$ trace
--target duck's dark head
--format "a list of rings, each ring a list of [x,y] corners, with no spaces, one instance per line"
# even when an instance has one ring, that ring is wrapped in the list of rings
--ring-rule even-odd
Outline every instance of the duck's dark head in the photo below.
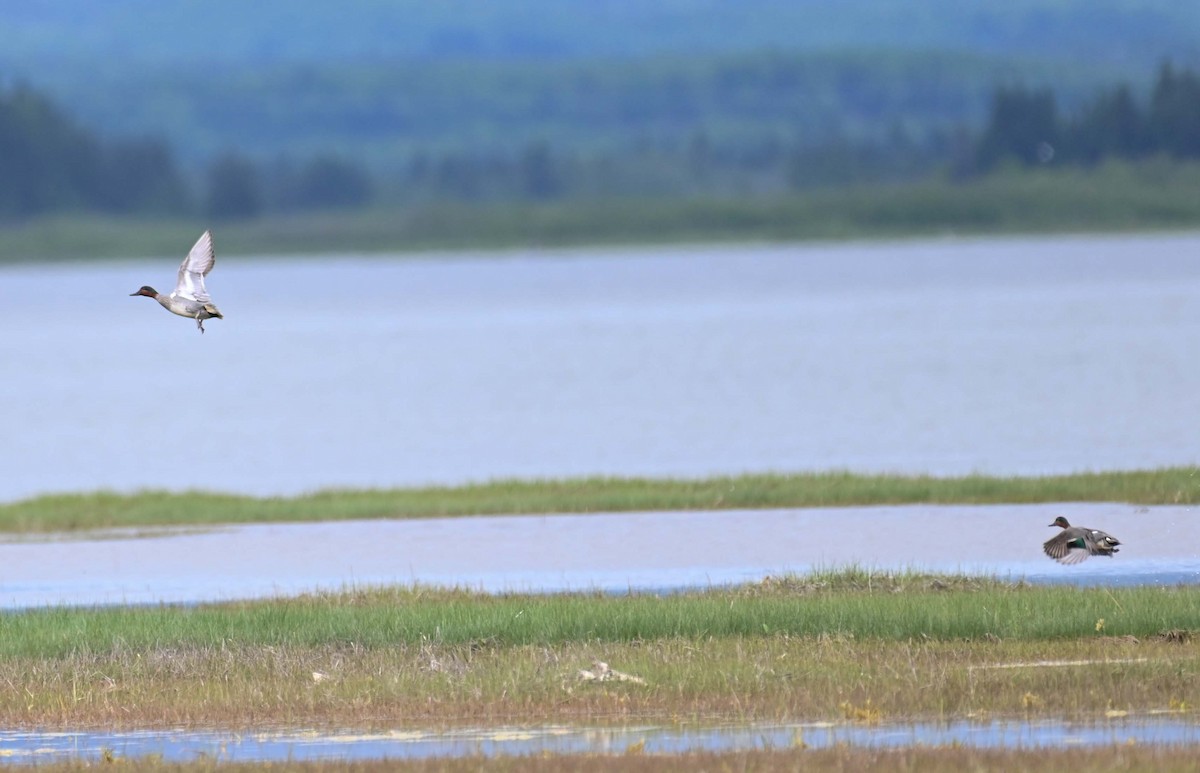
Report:
[[[131,297],[136,296],[145,296],[153,298],[158,294],[151,286],[143,286],[137,291],[130,294]]]
[[[1056,526],[1065,529],[1070,528],[1070,524],[1066,518],[1062,516],[1058,516],[1053,523],[1049,524],[1050,527],[1054,527]]]

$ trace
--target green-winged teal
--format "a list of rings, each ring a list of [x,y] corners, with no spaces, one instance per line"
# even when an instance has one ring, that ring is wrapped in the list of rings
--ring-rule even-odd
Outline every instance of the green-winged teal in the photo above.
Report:
[[[1061,563],[1069,565],[1079,563],[1091,555],[1111,556],[1118,551],[1119,540],[1103,531],[1084,527],[1071,526],[1065,517],[1059,515],[1050,526],[1063,528],[1062,532],[1044,543],[1044,551],[1046,555]]]
[[[144,296],[153,298],[169,311],[178,315],[195,319],[200,332],[204,333],[203,320],[211,318],[223,318],[222,314],[212,302],[205,287],[204,279],[216,263],[211,232],[206,229],[179,266],[176,288],[168,295],[160,294],[149,286],[144,286],[130,296]]]

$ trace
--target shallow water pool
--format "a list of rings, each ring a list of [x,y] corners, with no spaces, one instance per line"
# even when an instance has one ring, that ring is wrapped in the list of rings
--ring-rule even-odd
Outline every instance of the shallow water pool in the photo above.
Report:
[[[339,759],[343,760],[553,754],[620,754],[635,748],[647,754],[677,754],[695,751],[733,751],[757,749],[820,748],[843,744],[872,747],[936,746],[953,744],[1009,749],[1117,744],[1200,745],[1200,724],[1176,718],[1143,717],[1091,723],[1005,721],[893,724],[776,723],[713,726],[533,727],[473,728],[442,731],[411,730],[369,733],[297,731],[235,733],[209,730],[174,730],[125,732],[0,732],[0,756],[7,762],[39,763],[67,759],[95,760],[107,755],[134,758],[154,755],[168,761],[187,761],[205,757],[232,762]]]

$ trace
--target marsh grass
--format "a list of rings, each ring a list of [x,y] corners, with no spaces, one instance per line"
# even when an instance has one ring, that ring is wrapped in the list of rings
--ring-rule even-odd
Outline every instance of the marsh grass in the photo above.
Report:
[[[207,648],[163,646],[142,650],[123,648],[56,659],[10,657],[0,662],[0,720],[8,726],[69,727],[352,727],[364,729],[562,723],[805,721],[900,722],[919,720],[1033,718],[1103,719],[1108,712],[1191,714],[1200,694],[1200,655],[1192,648],[1155,640],[1096,638],[1066,642],[885,642],[844,637],[765,636],[753,639],[671,638],[622,643],[590,642],[506,647],[425,643],[369,649],[349,644],[311,647],[226,644]],[[599,659],[646,682],[581,682],[578,673]],[[1084,665],[1031,665],[1052,659]]]
[[[462,592],[388,589],[239,604],[111,609],[44,609],[0,617],[0,722],[13,726],[376,726],[645,720],[691,721],[771,719],[885,720],[1001,715],[1099,717],[1106,711],[1188,711],[1200,701],[1200,655],[1191,636],[1200,632],[1200,589],[1105,589],[1044,588],[912,575],[872,576],[851,572],[675,596],[485,596]],[[578,672],[600,660],[646,683],[581,682]]]
[[[349,643],[368,648],[432,641],[441,644],[486,643],[490,646],[551,645],[575,641],[626,642],[665,638],[683,638],[838,635],[894,641],[979,639],[1034,640],[1067,639],[1100,632],[1107,636],[1149,636],[1168,629],[1200,630],[1200,588],[1100,588],[1040,587],[981,581],[965,588],[932,576],[880,574],[869,589],[827,580],[790,578],[739,588],[663,596],[644,594],[617,596],[598,594],[494,595],[416,588],[388,588],[229,604],[96,608],[52,608],[12,613],[0,617],[0,657],[108,652],[115,644],[136,649],[164,646],[213,648],[231,641],[254,646],[322,646]]]
[[[359,491],[330,490],[292,498],[261,498],[202,492],[146,491],[130,495],[107,492],[46,496],[0,505],[0,531],[29,532],[130,527],[200,525],[231,523],[457,516],[499,514],[591,513],[661,510],[702,510],[902,504],[980,504],[1060,502],[1124,502],[1142,504],[1192,504],[1200,502],[1200,473],[1194,466],[1142,471],[1093,473],[1038,477],[861,475],[845,472],[786,474],[758,474],[691,479],[591,478],[556,480],[505,480],[461,486]]]

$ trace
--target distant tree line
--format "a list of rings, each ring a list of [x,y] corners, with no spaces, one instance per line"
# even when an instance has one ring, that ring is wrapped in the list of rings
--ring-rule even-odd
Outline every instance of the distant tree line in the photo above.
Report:
[[[170,212],[186,205],[186,188],[177,172],[169,149],[162,142],[150,139],[121,140],[105,143],[81,128],[48,101],[27,88],[18,87],[0,96],[0,215],[23,216],[65,209],[82,209],[115,212]]]
[[[329,152],[301,160],[282,158],[264,162],[234,150],[221,153],[199,171],[182,172],[166,143],[152,138],[104,140],[81,127],[49,101],[23,85],[0,93],[0,217],[18,218],[56,211],[95,211],[124,214],[205,215],[214,219],[250,218],[270,213],[365,207],[385,195],[393,202],[435,199],[474,200],[536,200],[625,195],[756,195],[866,182],[914,180],[944,171],[962,177],[986,174],[1004,165],[1095,164],[1111,158],[1135,160],[1159,154],[1178,159],[1200,159],[1200,75],[1164,64],[1145,100],[1138,100],[1129,86],[1113,87],[1071,114],[1061,112],[1051,89],[1008,85],[995,90],[987,119],[981,130],[955,129],[915,134],[900,124],[866,137],[806,141],[800,136],[711,133],[704,124],[669,136],[648,137],[629,146],[584,151],[537,139],[502,147],[429,150],[412,154],[406,166],[369,170],[360,162]]]
[[[249,158],[234,151],[228,151],[220,155],[209,164],[204,182],[203,212],[214,219],[248,219],[270,212],[298,212],[318,210],[359,208],[369,204],[374,198],[375,184],[361,165],[333,154],[319,154],[301,164],[285,159],[266,164],[257,164]]]
[[[972,161],[976,171],[987,171],[1005,162],[1028,166],[1050,163],[1093,165],[1110,158],[1134,160],[1154,155],[1164,155],[1179,159],[1200,159],[1200,76],[1187,70],[1179,71],[1169,63],[1162,66],[1145,107],[1140,106],[1127,85],[1121,85],[1103,93],[1075,115],[1061,116],[1051,90],[1019,87],[1000,88],[994,93],[989,120],[976,145]]]
[[[302,163],[283,161],[261,167],[231,151],[213,160],[199,184],[193,184],[181,171],[165,142],[152,138],[104,140],[77,124],[53,103],[24,85],[0,93],[0,217],[21,218],[50,212],[73,211],[175,215],[201,213],[218,219],[252,217],[267,211],[289,211],[362,206],[372,199],[374,185],[362,167],[332,154],[318,155]]]
[[[1164,63],[1146,99],[1138,100],[1129,85],[1114,86],[1070,114],[1060,110],[1052,89],[1002,85],[993,92],[988,117],[981,130],[961,128],[915,134],[897,124],[873,137],[807,140],[800,137],[784,139],[775,136],[716,139],[701,128],[684,140],[649,141],[633,147],[586,155],[537,141],[511,151],[418,153],[400,176],[408,194],[463,199],[515,198],[550,199],[593,194],[756,194],[868,182],[911,181],[945,171],[960,179],[989,173],[1002,166],[1094,165],[1109,159],[1135,161],[1157,155],[1184,160],[1200,159],[1200,75]]]

